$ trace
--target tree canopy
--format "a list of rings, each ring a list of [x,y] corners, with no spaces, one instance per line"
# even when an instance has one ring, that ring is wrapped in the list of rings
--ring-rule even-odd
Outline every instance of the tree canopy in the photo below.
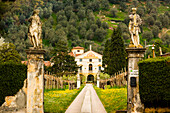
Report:
[[[105,68],[104,72],[108,73],[109,75],[113,75],[115,73],[119,71],[126,66],[126,54],[125,50],[124,41],[123,41],[120,29],[114,29],[113,32],[111,39],[106,41],[105,46],[105,48],[103,52],[103,66],[105,66]]]

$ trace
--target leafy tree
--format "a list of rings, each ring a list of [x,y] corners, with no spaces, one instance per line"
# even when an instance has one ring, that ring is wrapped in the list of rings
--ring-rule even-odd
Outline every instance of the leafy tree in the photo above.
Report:
[[[168,28],[169,24],[169,17],[165,15],[163,19],[161,20],[163,27],[164,27]]]
[[[15,48],[16,48],[14,44],[10,43],[5,43],[1,45],[0,48],[0,62],[10,62],[21,63],[21,58],[19,54],[16,50]]]
[[[86,34],[85,38],[89,40],[92,40],[94,37],[94,33],[90,28],[86,33]]]
[[[156,21],[155,24],[155,25],[159,27],[159,29],[162,29],[162,23],[160,21]]]
[[[145,12],[144,7],[141,7],[137,8],[137,15],[138,13],[141,17],[144,16]]]
[[[107,55],[103,56],[104,57],[103,62],[103,63],[107,65],[106,69],[104,71],[110,75],[112,75],[116,72],[117,72],[122,69],[125,65],[126,61],[125,56],[126,58],[126,55],[124,43],[121,35],[121,31],[119,29],[115,29],[117,30],[114,30],[110,41],[106,41],[108,42],[105,44],[106,49],[105,47],[103,54],[105,54]]]
[[[117,9],[116,8],[112,8],[110,11],[110,14],[113,16],[111,17],[116,17]]]
[[[122,33],[129,33],[127,25],[123,23],[119,23],[118,28]]]
[[[148,17],[146,23],[147,21],[148,25],[154,25],[154,21],[155,21],[153,17],[151,16]]]
[[[68,21],[64,20],[62,21],[60,21],[59,24],[63,27],[67,27],[68,25]]]
[[[94,33],[98,27],[96,24],[92,24],[90,27],[90,28]]]
[[[5,23],[2,19],[0,22],[0,34],[5,27]]]
[[[139,6],[138,5],[138,0],[133,0],[132,2],[135,7]]]
[[[130,37],[129,33],[123,33],[122,36],[125,41],[129,39],[130,39]]]
[[[85,10],[84,9],[80,9],[77,14],[80,20],[83,20],[86,16]]]
[[[170,35],[168,34],[164,34],[162,38],[164,44],[168,45],[169,47],[170,43]]]
[[[74,26],[70,25],[68,27],[68,37],[69,39],[75,35],[79,34],[78,33],[78,31]]]
[[[102,63],[102,67],[104,67],[104,72],[107,73],[108,73],[108,67],[107,67],[109,63],[109,59],[110,61],[109,56],[110,43],[111,39],[108,39],[105,44],[105,47],[103,51]]]
[[[152,2],[148,0],[146,3],[146,7],[148,14],[152,13],[156,13],[157,12],[156,8],[157,9]]]
[[[88,14],[88,19],[89,21],[93,21],[94,22],[95,21],[95,17],[93,13],[94,12],[92,12]]]
[[[54,24],[54,20],[52,16],[50,16],[48,20],[52,25]]]
[[[61,11],[57,12],[56,17],[57,15],[57,19],[61,14],[61,16],[65,16],[65,11],[63,10],[59,10]]]
[[[102,26],[104,29],[108,29],[109,27],[107,23],[105,21],[104,23],[103,21]]]
[[[170,13],[167,11],[163,14],[169,17],[170,19]]]
[[[80,21],[78,29],[79,29],[79,30],[83,28],[87,29],[87,27],[88,21],[86,20],[82,21]]]
[[[101,3],[101,8],[105,10],[108,10],[109,8],[109,1],[107,0],[102,0]]]
[[[76,75],[78,67],[75,61],[75,58],[72,56],[68,55],[68,51],[67,53],[68,50],[67,45],[64,40],[61,39],[56,45],[56,47],[53,51],[52,49],[52,53],[54,56],[52,62],[53,60],[54,64],[52,67],[52,72],[58,76],[64,76],[62,75],[72,72],[70,73],[75,73]]]
[[[43,14],[44,14],[44,18],[49,18],[51,14],[51,11],[47,8],[45,7],[43,11],[44,11]]]
[[[69,20],[73,12],[72,9],[73,11],[73,7],[71,6],[66,6],[64,10],[65,12],[65,14],[68,20]]]
[[[69,21],[69,25],[71,25],[75,27],[77,27],[77,21],[74,19],[70,19]]]
[[[22,14],[19,18],[21,24],[25,23],[25,16]]]
[[[127,6],[125,2],[121,2],[120,5],[120,10],[124,12],[125,12],[125,11],[127,8]]]
[[[86,29],[84,28],[83,27],[80,31],[80,37],[84,39],[86,35]]]
[[[56,13],[64,8],[64,5],[62,1],[56,1],[53,5],[53,11]]]
[[[75,20],[78,21],[78,16],[74,13],[72,13],[70,18],[69,21],[71,20]]]
[[[155,25],[154,24],[152,31],[153,35],[155,38],[158,37],[159,29],[159,27]]]
[[[100,41],[100,42],[103,41],[107,33],[103,28],[97,28],[97,30],[95,32],[95,40]]]
[[[148,41],[152,41],[151,40],[153,37],[153,35],[151,31],[145,31],[142,35],[142,37]]]
[[[98,18],[96,21],[97,26],[98,24],[98,28],[100,28],[102,23],[101,24],[101,20]]]

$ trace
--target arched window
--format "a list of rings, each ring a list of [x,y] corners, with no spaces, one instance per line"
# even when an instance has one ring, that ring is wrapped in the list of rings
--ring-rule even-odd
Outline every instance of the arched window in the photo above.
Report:
[[[92,70],[92,64],[89,64],[89,70]]]

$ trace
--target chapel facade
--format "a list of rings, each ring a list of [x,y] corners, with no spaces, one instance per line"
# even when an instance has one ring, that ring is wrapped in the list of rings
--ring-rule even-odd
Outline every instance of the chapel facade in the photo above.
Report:
[[[77,64],[80,68],[78,70],[78,74],[82,75],[86,77],[86,82],[93,82],[96,77],[97,73],[102,70],[103,70],[102,63],[102,55],[96,52],[92,51],[91,47],[90,45],[90,50],[86,52],[84,52],[84,48],[82,47],[74,47],[71,51],[71,55],[75,57],[75,62],[76,60]]]

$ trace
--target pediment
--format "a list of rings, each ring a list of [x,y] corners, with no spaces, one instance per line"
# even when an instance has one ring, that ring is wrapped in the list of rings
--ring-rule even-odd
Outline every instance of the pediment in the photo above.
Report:
[[[82,58],[89,59],[101,59],[102,57],[103,56],[93,51],[87,51],[87,52],[83,54],[76,57],[77,58],[81,58],[84,59]]]

